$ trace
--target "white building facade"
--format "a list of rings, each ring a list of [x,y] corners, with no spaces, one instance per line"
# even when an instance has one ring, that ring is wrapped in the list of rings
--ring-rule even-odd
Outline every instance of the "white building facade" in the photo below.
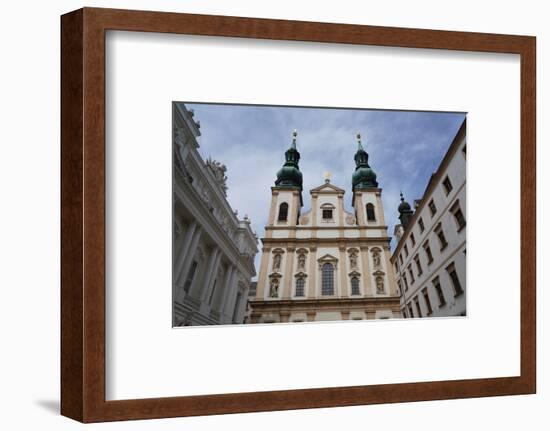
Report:
[[[466,316],[466,141],[466,120],[464,120],[437,170],[432,176],[421,199],[415,202],[414,211],[402,196],[399,208],[401,224],[396,226],[394,234],[398,242],[391,259],[401,299],[400,303],[402,316],[408,318],[453,316]]]
[[[376,176],[368,164],[368,156],[360,144],[355,159],[357,167],[353,177],[353,213],[344,209],[344,190],[330,183],[328,176],[323,184],[311,190],[311,210],[302,213],[302,176],[298,166],[300,155],[296,148],[296,133],[292,145],[285,154],[286,162],[277,175],[277,180],[271,190],[271,204],[263,242],[262,254],[255,298],[249,300],[249,323],[301,322],[306,321],[357,320],[400,317],[398,292],[390,261],[390,250],[381,197],[382,190],[378,186]]]
[[[254,258],[257,252],[257,237],[251,230],[250,221],[246,216],[241,221],[227,202],[225,166],[211,160],[204,161],[199,154],[197,138],[200,134],[200,124],[193,119],[194,113],[181,104],[173,103],[174,142],[173,148],[173,326],[180,326],[244,323],[248,293],[252,279],[255,275]]]

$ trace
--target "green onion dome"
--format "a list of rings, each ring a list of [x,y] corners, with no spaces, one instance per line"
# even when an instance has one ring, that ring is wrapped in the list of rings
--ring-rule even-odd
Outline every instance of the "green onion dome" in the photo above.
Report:
[[[277,173],[277,178],[274,184],[279,187],[296,187],[302,190],[303,177],[299,169],[300,154],[296,148],[296,139],[297,133],[295,129],[293,133],[293,139],[291,147],[285,152],[285,162],[282,168]]]
[[[368,153],[363,148],[361,142],[361,135],[357,132],[358,149],[354,157],[356,168],[352,176],[352,182],[353,190],[365,188],[378,188],[377,176],[368,163]]]

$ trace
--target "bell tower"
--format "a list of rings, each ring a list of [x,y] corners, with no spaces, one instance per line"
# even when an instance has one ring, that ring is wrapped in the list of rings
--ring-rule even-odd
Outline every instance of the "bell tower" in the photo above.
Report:
[[[356,167],[352,177],[352,183],[353,199],[352,204],[355,209],[357,223],[361,226],[385,226],[384,214],[382,205],[381,194],[382,190],[378,187],[377,176],[373,169],[368,164],[369,156],[362,146],[361,134],[358,131],[356,135],[357,145],[357,150],[354,157]]]
[[[277,177],[275,181],[275,185],[272,189],[272,198],[268,224],[270,226],[296,226],[303,205],[302,194],[302,187],[303,179],[302,174],[299,169],[300,154],[296,148],[297,132],[295,129],[292,134],[292,142],[290,147],[285,153],[285,162],[282,167],[277,173]]]

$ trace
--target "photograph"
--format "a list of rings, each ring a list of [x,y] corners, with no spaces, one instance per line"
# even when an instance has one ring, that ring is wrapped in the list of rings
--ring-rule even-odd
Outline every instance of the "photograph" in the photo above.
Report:
[[[466,112],[437,112],[346,108],[198,103],[172,102],[173,127],[172,202],[172,326],[287,323],[466,316],[466,118]]]

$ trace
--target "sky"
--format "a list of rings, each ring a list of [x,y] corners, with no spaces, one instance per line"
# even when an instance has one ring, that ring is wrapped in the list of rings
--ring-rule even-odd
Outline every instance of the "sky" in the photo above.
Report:
[[[297,148],[301,156],[299,164],[303,177],[303,212],[310,210],[310,190],[324,183],[324,172],[331,172],[331,183],[345,190],[344,203],[346,211],[353,212],[352,201],[351,178],[355,168],[354,156],[357,149],[356,133],[361,132],[363,146],[369,155],[369,164],[376,173],[382,195],[385,219],[388,226],[388,234],[392,237],[394,225],[399,223],[397,208],[400,202],[400,190],[411,205],[423,194],[431,175],[437,168],[465,117],[463,113],[287,107],[185,103],[186,107],[195,111],[195,120],[200,121],[199,153],[205,160],[210,157],[226,165],[227,171],[228,201],[241,218],[246,214],[251,220],[252,228],[262,239],[270,207],[271,191],[277,172],[285,162],[284,153],[291,145],[293,129],[297,130]],[[260,253],[255,260],[257,272]]]

